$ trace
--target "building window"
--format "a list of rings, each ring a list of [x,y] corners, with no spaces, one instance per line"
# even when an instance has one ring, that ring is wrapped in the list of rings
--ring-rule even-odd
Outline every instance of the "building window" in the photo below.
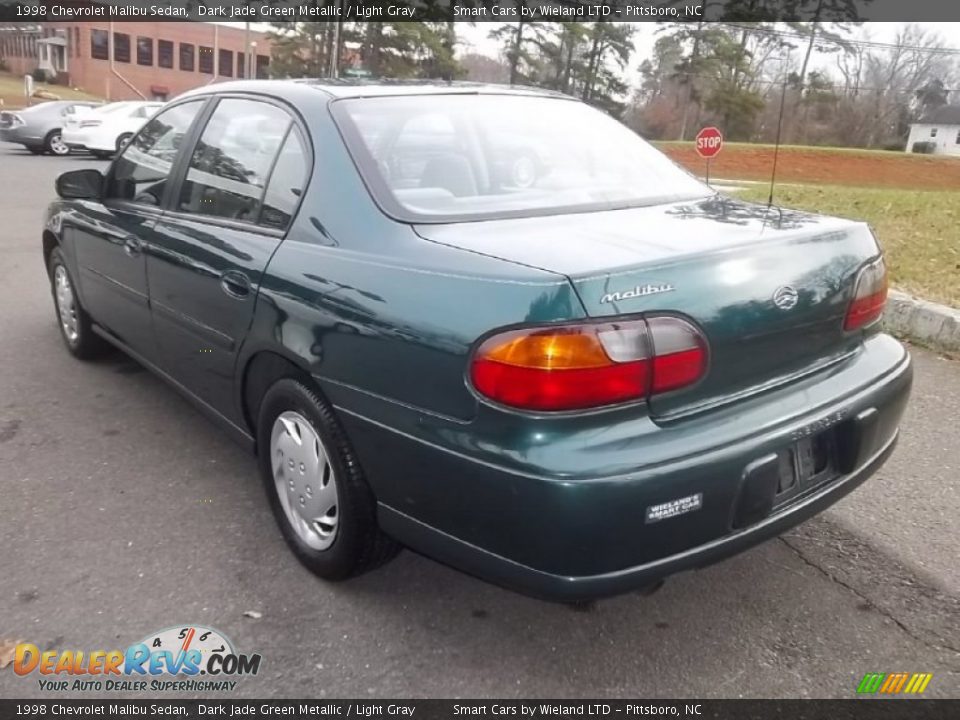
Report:
[[[938,128],[935,127],[930,130],[930,136],[931,138],[935,138],[937,136]]]
[[[237,69],[236,76],[239,78],[245,78],[245,65],[246,57],[245,53],[237,51]]]
[[[153,52],[154,50],[152,38],[139,36],[137,39],[137,61],[138,65],[149,66],[153,66]]]
[[[74,29],[74,57],[80,57],[80,29],[78,25]]]
[[[218,68],[218,74],[227,77],[233,77],[233,53],[231,50],[219,49]]]
[[[256,55],[256,68],[255,77],[259,79],[265,79],[269,78],[269,67],[270,57],[262,55]]]
[[[190,72],[194,71],[195,66],[194,61],[194,57],[195,49],[193,44],[180,42],[180,70]]]
[[[104,30],[93,29],[90,33],[91,41],[91,57],[95,59],[109,60],[109,40],[108,31]]]
[[[131,58],[130,34],[122,33],[114,33],[114,60],[118,62],[129,63]]]
[[[207,74],[214,74],[214,62],[213,49],[206,46],[199,46],[199,72]]]
[[[158,44],[157,48],[158,52],[158,66],[164,68],[173,68],[174,45],[172,41],[162,40],[158,40]]]

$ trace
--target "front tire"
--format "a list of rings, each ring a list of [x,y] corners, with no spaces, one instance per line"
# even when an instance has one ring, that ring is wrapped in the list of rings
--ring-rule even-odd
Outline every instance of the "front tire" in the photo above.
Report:
[[[108,345],[93,332],[91,318],[81,306],[76,295],[75,285],[64,260],[61,250],[58,246],[51,253],[49,261],[49,274],[56,313],[61,336],[69,352],[76,357],[85,360],[94,358],[102,354]]]
[[[349,441],[332,411],[313,389],[295,379],[281,379],[268,389],[261,404],[257,426],[258,464],[271,508],[287,543],[299,561],[313,573],[327,580],[342,580],[361,574],[386,562],[398,553],[399,545],[381,532],[376,519],[376,502]]]
[[[44,149],[49,153],[58,156],[67,156],[70,152],[70,147],[63,142],[62,137],[61,130],[57,129],[49,132],[44,141]]]

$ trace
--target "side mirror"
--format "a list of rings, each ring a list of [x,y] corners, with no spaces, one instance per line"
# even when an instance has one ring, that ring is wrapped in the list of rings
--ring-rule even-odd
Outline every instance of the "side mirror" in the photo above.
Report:
[[[97,169],[81,169],[62,173],[56,180],[56,190],[59,196],[64,199],[100,199],[103,191],[104,175]]]

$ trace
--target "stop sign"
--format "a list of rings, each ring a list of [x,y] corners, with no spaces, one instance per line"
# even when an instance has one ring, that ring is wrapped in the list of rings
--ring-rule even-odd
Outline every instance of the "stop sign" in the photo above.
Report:
[[[709,159],[715,156],[721,151],[723,143],[723,137],[720,131],[716,127],[710,126],[702,129],[697,135],[695,139],[696,152],[705,159]]]

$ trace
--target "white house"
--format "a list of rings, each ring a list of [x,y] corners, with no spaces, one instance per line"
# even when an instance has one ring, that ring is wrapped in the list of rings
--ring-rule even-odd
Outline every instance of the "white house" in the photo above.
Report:
[[[919,121],[911,124],[910,132],[906,147],[906,152],[913,152],[914,144],[918,142],[929,142],[934,144],[934,153],[960,156],[960,105],[945,105],[930,112]]]

